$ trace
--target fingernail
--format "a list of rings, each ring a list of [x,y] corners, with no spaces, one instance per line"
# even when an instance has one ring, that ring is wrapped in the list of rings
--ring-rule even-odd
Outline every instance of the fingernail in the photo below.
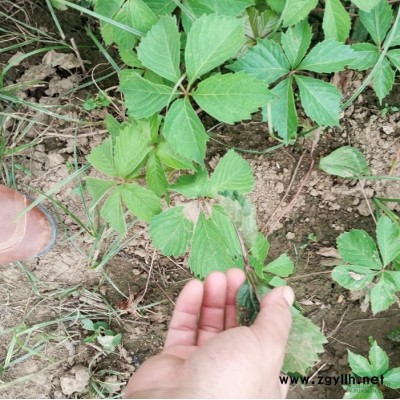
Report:
[[[294,300],[295,296],[293,291],[291,287],[287,286],[284,286],[283,289],[283,296],[290,307],[293,305]]]

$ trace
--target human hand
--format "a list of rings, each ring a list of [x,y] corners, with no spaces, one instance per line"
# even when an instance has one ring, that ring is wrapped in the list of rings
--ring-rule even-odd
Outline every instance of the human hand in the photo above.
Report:
[[[237,326],[236,296],[239,288],[245,279],[244,271],[237,269],[230,269],[227,273],[213,272],[206,279],[204,284],[198,280],[188,282],[178,297],[167,336],[165,346],[161,354],[150,358],[141,366],[128,383],[125,394],[125,398],[285,398],[288,386],[280,384],[279,377],[284,359],[285,349],[291,325],[290,307],[294,299],[293,291],[287,286],[275,288],[264,297],[260,305],[260,311],[254,324],[249,327],[241,327]]]

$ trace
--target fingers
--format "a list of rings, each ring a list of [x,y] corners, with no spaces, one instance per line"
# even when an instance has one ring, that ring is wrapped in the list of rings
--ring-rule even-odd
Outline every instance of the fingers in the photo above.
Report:
[[[243,271],[239,269],[234,268],[227,271],[226,275],[227,279],[227,290],[225,310],[225,329],[229,329],[238,326],[237,315],[237,300],[236,302],[237,293],[240,287],[245,280],[245,275]]]
[[[202,305],[204,288],[202,283],[198,280],[190,280],[185,286],[179,296],[176,303],[175,309],[173,313],[165,344],[165,348],[181,345],[191,346],[196,344],[198,332],[198,318]]]

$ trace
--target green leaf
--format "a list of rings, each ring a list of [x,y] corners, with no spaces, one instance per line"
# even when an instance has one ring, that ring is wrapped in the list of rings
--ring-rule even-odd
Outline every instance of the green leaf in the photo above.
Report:
[[[389,359],[386,353],[382,348],[378,346],[377,342],[374,340],[369,351],[369,361],[370,361],[373,374],[378,377],[384,374],[388,370],[389,366]]]
[[[178,155],[173,149],[169,143],[163,140],[158,143],[156,150],[156,154],[165,165],[173,169],[193,169],[193,165],[191,161],[185,158]]]
[[[265,266],[264,271],[267,272],[272,273],[280,277],[287,277],[293,273],[294,269],[294,264],[290,257],[286,254],[282,254],[276,259],[270,263]]]
[[[120,194],[118,190],[114,190],[105,202],[101,210],[101,215],[108,224],[119,233],[121,237],[125,236],[127,230],[124,213],[122,206]]]
[[[171,98],[173,89],[165,85],[157,84],[151,82],[143,78],[137,73],[131,70],[122,70],[120,74],[120,88],[124,95],[126,104],[130,115],[136,118],[143,118],[150,117],[159,111],[167,105],[170,99],[172,100],[175,96]]]
[[[363,230],[353,229],[351,231],[343,233],[338,237],[337,242],[338,249],[341,256],[346,262],[368,268],[378,270],[382,268],[382,265],[379,256],[379,254],[374,241],[368,233]]]
[[[233,17],[222,16],[215,14],[202,16],[194,22],[188,35],[185,52],[185,59],[187,72],[190,83],[202,75],[210,71],[235,55],[240,49],[244,43],[244,27],[242,21]]]
[[[194,275],[203,278],[209,273],[216,270],[225,272],[231,267],[233,263],[232,259],[227,250],[227,244],[222,236],[220,228],[218,227],[212,217],[207,219],[203,213],[200,213],[192,240],[192,247],[189,260],[189,266]]]
[[[285,33],[282,34],[282,46],[291,67],[295,69],[304,57],[311,43],[312,35],[312,29],[305,19],[304,21],[296,25],[287,29]]]
[[[205,129],[202,123],[191,105],[189,100],[186,98],[176,100],[169,109],[165,119],[163,130],[163,135],[175,151],[182,156],[188,159],[193,160],[202,165],[204,165],[206,146],[208,139]]]
[[[369,166],[363,154],[356,148],[349,146],[343,146],[333,152],[320,160],[319,167],[320,169],[329,174],[346,178],[363,175],[369,173]]]
[[[337,282],[343,287],[347,289],[354,290],[358,290],[362,289],[370,284],[373,280],[377,272],[374,272],[369,269],[365,267],[361,267],[356,265],[339,265],[333,269],[332,274],[332,278]]]
[[[390,263],[398,256],[400,255],[400,230],[399,225],[395,223],[387,216],[384,215],[379,218],[376,231],[377,237],[377,241],[382,258],[384,266],[385,267]]]
[[[117,121],[117,119],[110,114],[107,114],[107,115],[104,121],[105,121],[106,128],[110,135],[114,137],[117,137],[122,126],[122,124]]]
[[[377,284],[375,284],[371,291],[370,298],[372,311],[375,316],[379,312],[387,310],[388,308],[398,300],[397,296],[395,295],[396,291],[395,287],[393,286],[392,282],[383,275]]]
[[[115,140],[114,153],[115,166],[119,177],[126,178],[132,174],[142,163],[151,149],[147,137],[133,125],[129,125],[121,131]]]
[[[171,184],[171,189],[189,198],[208,197],[210,193],[208,176],[206,171],[200,171],[195,174],[191,175],[184,175],[179,178],[172,186]]]
[[[153,217],[150,222],[150,235],[153,243],[156,248],[161,251],[164,255],[176,257],[181,256],[185,254],[189,244],[193,229],[193,225],[186,217],[184,211],[184,207],[180,206],[178,207],[174,207]]]
[[[349,350],[348,351],[348,361],[350,366],[353,373],[361,377],[370,377],[374,376],[374,372],[371,365],[368,360],[364,357],[360,355],[356,354]]]
[[[137,49],[139,59],[145,67],[151,70],[161,76],[173,82],[179,81],[180,73],[179,65],[180,63],[180,35],[175,16],[162,16],[142,40]]]
[[[395,30],[394,35],[392,40],[390,44],[390,47],[400,46],[400,24],[396,24],[398,25],[392,27],[392,28],[389,32],[386,37],[386,41],[389,39],[393,30],[394,28]]]
[[[349,64],[349,69],[361,70],[365,70],[371,68],[376,64],[378,60],[380,55],[378,47],[376,45],[368,43],[360,43],[352,45],[353,50],[355,50],[354,56],[354,60]]]
[[[303,76],[295,75],[295,79],[298,85],[300,93],[301,103],[306,114],[316,122],[323,126],[335,126],[339,125],[340,106],[341,94],[339,90],[333,85],[320,80]]]
[[[160,15],[171,14],[175,9],[177,5],[176,4],[174,0],[145,0],[147,5],[152,9],[155,14]]]
[[[376,6],[381,0],[351,0],[353,4],[354,4],[360,9],[364,11],[368,12]]]
[[[254,5],[254,0],[201,0],[200,2],[211,9],[215,12],[221,15],[232,16],[234,17],[239,15],[248,7]]]
[[[278,84],[272,91],[278,98],[271,103],[272,121],[272,125],[283,139],[285,144],[288,144],[290,140],[296,137],[298,123],[297,112],[295,103],[292,83],[293,81],[293,77],[289,77]]]
[[[247,193],[252,191],[254,186],[254,181],[251,168],[247,161],[242,158],[241,156],[231,149],[222,157],[215,169],[215,170],[210,179],[210,189],[216,194],[225,190],[235,191],[241,194]]]
[[[278,42],[267,39],[263,39],[258,41],[257,45],[249,49],[248,52],[228,68],[234,71],[243,71],[254,76],[268,85],[284,75],[290,72],[290,65]]]
[[[349,15],[340,0],[326,0],[325,5],[323,23],[323,28],[325,36],[325,39],[333,39],[339,42],[344,42],[349,36],[351,25],[351,20]]]
[[[361,9],[359,11],[359,17],[361,22],[367,30],[376,44],[380,46],[383,42],[387,33],[391,26],[393,18],[393,13],[392,9],[387,0],[381,0],[371,11],[367,12]]]
[[[89,177],[88,176],[85,180],[86,187],[92,199],[91,206],[92,208],[96,206],[101,200],[104,196],[115,184],[115,182],[111,180],[106,180]]]
[[[159,197],[165,193],[168,186],[168,183],[164,169],[159,159],[153,151],[149,155],[146,168],[146,179],[148,187]]]
[[[345,387],[346,392],[343,398],[346,399],[383,399],[384,397],[380,389],[374,384],[357,384],[353,385],[349,385]]]
[[[111,1],[105,0],[96,0],[94,7],[95,12],[104,16],[112,19],[121,8],[125,0],[115,0]],[[114,29],[116,29],[112,24],[106,23],[102,21],[100,24],[100,28],[101,34],[106,45],[111,45],[114,41]]]
[[[385,278],[393,284],[396,290],[396,291],[400,291],[400,271],[385,271],[384,274]]]
[[[131,48],[119,47],[118,50],[121,59],[126,65],[130,67],[135,68],[143,69],[143,66],[139,60],[135,51]]]
[[[223,75],[219,74],[215,74],[200,83],[192,96],[202,109],[217,120],[231,124],[242,120],[251,119],[251,114],[255,112],[262,106],[274,98],[273,94],[269,91],[263,83],[252,76],[242,73],[237,73],[233,74],[229,73]]]
[[[286,351],[284,363],[282,369],[283,373],[295,373],[306,376],[310,368],[314,366],[315,362],[318,361],[318,354],[324,351],[323,346],[327,341],[325,337],[317,326],[307,318],[303,316],[292,308],[292,314],[293,320]]]
[[[263,263],[267,257],[270,245],[267,239],[263,234],[259,233],[257,236],[255,241],[253,245],[250,250],[250,253],[261,263]]]
[[[91,153],[88,156],[88,160],[93,167],[104,174],[110,176],[117,176],[116,168],[114,163],[112,139],[108,138],[103,141],[100,145],[92,149]]]
[[[387,96],[390,92],[392,88],[394,83],[395,73],[392,68],[388,60],[385,58],[380,66],[376,71],[373,80],[373,87],[376,94],[379,100],[381,104],[383,98]]]
[[[246,10],[243,18],[244,18],[246,37],[251,40],[255,41],[259,38],[264,38],[272,32],[277,23],[279,18],[276,13],[269,9],[262,11],[258,11],[256,7],[251,7]]]
[[[327,39],[314,46],[310,52],[300,64],[297,69],[303,70],[307,70],[319,73],[328,73],[341,71],[345,69],[345,66],[349,64],[355,57],[353,48],[331,39]]]
[[[260,305],[257,298],[254,294],[254,292],[247,279],[240,287],[237,293],[236,299],[238,315],[238,321],[240,325],[246,326],[250,326],[255,320],[260,309]]]
[[[286,0],[284,11],[282,16],[283,20],[283,26],[286,27],[293,25],[301,21],[306,18],[311,11],[313,9],[317,6],[318,0]]]
[[[134,215],[143,220],[148,221],[155,215],[161,212],[161,202],[159,198],[151,191],[137,184],[131,183],[127,183],[119,187],[120,192],[123,200],[127,207]]]
[[[400,71],[400,49],[393,49],[388,51],[387,55],[392,64]],[[400,24],[399,25],[400,27]]]
[[[395,368],[391,369],[384,374],[384,385],[390,388],[395,389],[399,389],[400,387],[400,367]]]

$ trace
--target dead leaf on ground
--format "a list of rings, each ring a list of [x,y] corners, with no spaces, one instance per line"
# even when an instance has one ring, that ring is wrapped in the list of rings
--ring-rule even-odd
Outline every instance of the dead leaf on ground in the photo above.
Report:
[[[49,65],[52,67],[58,66],[64,69],[68,70],[76,68],[80,68],[80,64],[78,58],[74,54],[70,53],[61,53],[51,50],[45,54],[42,60],[42,64]]]

